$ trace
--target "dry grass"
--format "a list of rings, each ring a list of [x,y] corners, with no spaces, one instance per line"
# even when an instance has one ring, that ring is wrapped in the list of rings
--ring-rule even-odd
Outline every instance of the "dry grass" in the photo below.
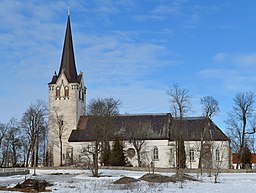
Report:
[[[125,177],[127,176],[123,177],[118,180],[113,182],[113,184],[127,184],[137,182],[140,180],[130,177]]]
[[[11,191],[28,192],[50,192],[52,191],[45,188],[51,186],[48,182],[44,180],[28,179],[21,183],[22,184],[18,183],[16,186],[12,187],[0,187],[0,190]]]
[[[197,179],[190,175],[186,174],[175,174],[171,176],[166,176],[159,174],[146,174],[139,178],[139,180],[134,178],[128,177],[123,177],[118,180],[112,183],[115,184],[128,184],[140,181],[141,180],[151,183],[165,183],[172,182],[172,183],[188,181],[198,181]]]

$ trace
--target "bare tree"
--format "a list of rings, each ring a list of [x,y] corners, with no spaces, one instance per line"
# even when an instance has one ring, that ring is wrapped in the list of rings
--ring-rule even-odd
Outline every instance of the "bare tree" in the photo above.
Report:
[[[121,103],[120,100],[109,97],[111,98],[104,98],[92,99],[89,104],[87,108],[88,112],[88,115],[97,116],[110,117],[108,116],[118,115],[119,113],[119,107]]]
[[[8,151],[7,154],[11,153],[11,156],[7,156],[11,158],[11,164],[14,168],[17,165],[18,155],[19,157],[18,152],[21,146],[21,137],[19,128],[19,124],[17,120],[14,118],[12,118],[7,125],[8,125],[8,129],[6,133],[5,139],[6,143],[4,143],[10,146],[5,149],[9,149],[9,153]]]
[[[170,86],[168,91],[167,89],[167,95],[169,96],[169,100],[171,109],[173,116],[179,119],[179,125],[175,125],[173,128],[177,131],[173,132],[177,135],[175,137],[177,141],[176,142],[176,151],[177,165],[178,169],[187,167],[186,166],[186,157],[182,127],[182,120],[184,116],[185,115],[190,111],[191,103],[191,98],[192,98],[189,94],[189,90],[182,88],[177,84],[173,84],[173,86]]]
[[[249,91],[250,92],[245,92],[237,94],[233,100],[234,102],[232,111],[228,113],[228,117],[226,121],[227,126],[228,124],[229,135],[231,139],[231,145],[234,151],[237,152],[238,156],[238,160],[237,167],[237,169],[242,162],[242,157],[246,142],[246,141],[250,136],[250,135],[255,133],[255,129],[254,125],[250,125],[250,121],[254,118],[254,113],[255,95],[253,92]]]
[[[57,135],[58,141],[56,144],[58,148],[59,146],[60,152],[60,166],[64,165],[63,164],[63,155],[62,157],[63,151],[63,139],[66,129],[66,121],[65,123],[63,115],[58,113],[59,111],[60,110],[56,107],[54,107],[53,110],[54,110],[54,114],[50,117],[49,118],[51,122],[55,127],[54,126],[53,133],[55,133]]]
[[[126,125],[125,132],[126,136],[129,140],[129,141],[134,147],[136,151],[138,163],[138,165],[140,168],[142,163],[141,160],[142,149],[145,144],[145,141],[148,135],[149,135],[149,131],[148,127],[149,127],[148,123],[136,122],[136,120],[133,121]]]
[[[0,123],[0,157],[1,161],[0,166],[2,167],[4,163],[4,153],[3,140],[5,136],[6,131],[7,133],[8,128],[6,124],[2,123]]]
[[[29,149],[29,145],[30,147],[29,143],[30,143],[26,133],[22,132],[21,135],[22,140],[21,141],[21,148],[20,152],[21,150],[22,160],[23,164],[21,165],[26,166],[26,162]]]
[[[91,170],[93,174],[93,176],[97,177],[98,175],[99,156],[101,152],[102,154],[103,145],[109,142],[110,137],[113,133],[112,117],[118,114],[119,112],[120,101],[112,98],[103,98],[98,99],[92,99],[89,104],[87,109],[88,111],[88,115],[90,115],[90,118],[93,123],[92,130],[92,137],[93,141],[90,146],[84,148],[84,151],[92,157],[92,163]]]
[[[49,165],[48,164],[47,156],[47,152],[48,136],[48,123],[49,122],[45,121],[44,128],[43,127],[42,132],[40,136],[41,148],[41,154],[44,167],[45,166]]]
[[[201,133],[200,153],[198,168],[201,170],[201,176],[203,167],[202,169],[203,160],[208,163],[203,164],[208,166],[206,167],[212,167],[212,154],[211,150],[212,142],[210,132],[210,120],[213,116],[217,115],[220,110],[218,101],[213,97],[211,96],[206,96],[202,98],[201,97],[200,102],[202,106],[202,114],[204,115],[205,119],[205,124],[202,132]]]
[[[80,152],[80,156],[83,162],[84,161],[85,161],[84,166],[87,166],[90,171],[91,171],[93,176],[96,177],[98,177],[98,167],[99,161],[98,159],[100,151],[100,143],[98,141],[94,141],[89,144],[87,144],[81,148]],[[81,161],[80,159],[79,161]]]
[[[204,117],[209,118],[210,118],[216,115],[220,112],[219,103],[213,96],[206,96],[202,98],[201,97],[200,102],[202,106],[202,110]]]
[[[224,163],[225,165],[225,158],[227,153],[227,149],[229,149],[229,145],[228,145],[223,141],[216,146],[216,144],[213,150],[213,148],[212,147],[212,152],[215,150],[213,162],[214,168],[213,172],[214,178],[214,183],[219,183],[220,181],[220,176],[221,170],[223,166]]]
[[[14,118],[11,118],[9,122],[6,124],[1,126],[4,126],[4,135],[1,140],[1,155],[2,153],[1,167],[14,167],[17,165],[17,161],[19,156],[18,152],[20,148],[21,144],[21,138],[20,134],[19,125],[18,121]]]
[[[5,124],[1,123],[0,124],[0,146],[1,148],[2,139],[4,138],[6,131],[7,133],[8,128]]]
[[[182,88],[177,84],[173,84],[173,85],[169,87],[169,90],[167,90],[167,95],[169,96],[169,100],[172,114],[174,117],[178,117],[181,119],[190,111],[191,107],[191,98],[192,98],[189,94],[189,90]]]
[[[27,140],[29,142],[28,147],[28,149],[26,157],[26,166],[28,166],[30,160],[32,166],[37,166],[38,163],[39,145],[40,136],[45,127],[45,115],[46,117],[47,108],[46,103],[40,100],[38,100],[33,104],[31,104],[23,115],[21,122],[21,126],[24,130],[26,134]]]

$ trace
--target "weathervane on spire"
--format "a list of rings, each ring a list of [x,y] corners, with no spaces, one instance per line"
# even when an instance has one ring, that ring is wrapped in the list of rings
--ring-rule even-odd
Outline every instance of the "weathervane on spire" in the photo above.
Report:
[[[68,6],[68,16],[70,16],[70,6]]]

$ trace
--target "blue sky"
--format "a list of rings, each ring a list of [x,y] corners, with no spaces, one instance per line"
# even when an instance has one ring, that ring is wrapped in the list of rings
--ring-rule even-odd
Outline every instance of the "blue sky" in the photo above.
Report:
[[[87,89],[87,103],[91,98],[106,97],[113,97],[122,100],[121,113],[160,113],[169,111],[168,97],[165,92],[171,84],[176,83],[182,87],[188,89],[193,97],[191,116],[201,115],[200,98],[204,96],[211,95],[219,101],[221,111],[218,116],[213,118],[217,125],[223,128],[227,112],[231,110],[234,96],[239,92],[250,91],[255,91],[256,75],[256,2],[252,0],[234,0],[230,1],[216,0],[100,0],[53,1],[1,0],[0,23],[0,51],[1,55],[0,60],[1,69],[0,74],[0,122],[6,122],[13,116],[19,119],[28,106],[37,99],[48,101],[48,85],[55,70],[59,69],[67,17],[67,6],[71,6],[71,21],[77,69],[84,72],[84,78]]]

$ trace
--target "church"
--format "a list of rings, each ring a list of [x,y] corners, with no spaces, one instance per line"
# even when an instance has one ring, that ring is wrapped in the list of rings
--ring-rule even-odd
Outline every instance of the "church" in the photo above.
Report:
[[[177,131],[182,131],[185,146],[186,168],[198,168],[200,157],[202,166],[206,167],[221,168],[229,168],[231,164],[231,153],[228,138],[211,119],[203,117],[185,117],[181,120],[174,117],[169,113],[163,113],[161,114],[119,115],[111,118],[113,130],[113,140],[116,135],[123,141],[125,154],[129,165],[135,167],[139,166],[137,152],[127,132],[132,131],[139,131],[144,135],[133,139],[142,143],[140,154],[140,165],[145,166],[154,163],[155,167],[168,168],[173,168],[177,167]],[[66,165],[72,165],[78,162],[83,162],[81,153],[83,148],[89,148],[95,140],[93,128],[97,121],[91,116],[86,115],[86,89],[82,71],[78,75],[76,67],[71,28],[70,13],[68,13],[65,36],[60,67],[58,73],[55,72],[51,80],[48,84],[49,96],[49,101],[48,112],[49,116],[48,131],[48,146],[47,150],[48,154],[49,165],[55,166]]]

